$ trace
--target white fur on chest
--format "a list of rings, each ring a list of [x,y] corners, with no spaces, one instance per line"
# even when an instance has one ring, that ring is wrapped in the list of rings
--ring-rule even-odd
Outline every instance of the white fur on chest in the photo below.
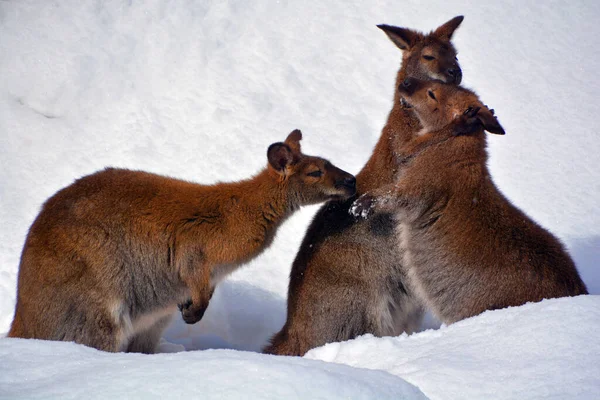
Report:
[[[119,348],[124,352],[132,337],[151,328],[160,320],[176,312],[177,307],[174,305],[157,309],[132,319],[127,309],[121,301],[114,301],[109,307],[109,311],[114,319],[115,322],[119,328],[118,340],[120,344]]]
[[[431,310],[431,306],[427,292],[424,288],[415,267],[414,258],[414,250],[412,247],[412,234],[410,225],[407,223],[399,223],[396,228],[396,233],[402,257],[402,264],[405,269],[406,275],[410,289],[427,308]]]

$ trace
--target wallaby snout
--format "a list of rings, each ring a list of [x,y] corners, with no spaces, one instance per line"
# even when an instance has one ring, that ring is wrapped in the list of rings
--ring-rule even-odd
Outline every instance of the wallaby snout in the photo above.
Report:
[[[457,85],[461,83],[462,79],[462,71],[458,63],[456,63],[446,70],[446,75],[448,76],[447,83],[451,83]]]
[[[344,191],[346,195],[345,197],[349,197],[353,196],[356,192],[356,178],[352,175],[336,167],[339,172],[339,178],[335,182],[335,187]]]
[[[418,86],[419,80],[412,78],[408,77],[399,85],[398,89],[401,94],[405,94],[409,96],[413,95],[416,90],[417,90]]]

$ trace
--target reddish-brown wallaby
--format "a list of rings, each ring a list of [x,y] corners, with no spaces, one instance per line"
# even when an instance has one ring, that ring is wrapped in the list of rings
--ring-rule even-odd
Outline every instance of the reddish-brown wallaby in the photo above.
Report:
[[[301,206],[333,199],[345,199],[355,194],[355,178],[322,158],[303,155],[300,149],[301,132],[296,130],[287,137],[286,141],[272,144],[267,151],[268,167],[250,179],[238,182],[201,185],[144,172],[110,168],[82,178],[58,192],[47,201],[29,231],[22,254],[19,272],[16,310],[9,337],[72,341],[108,351],[154,352],[161,334],[177,305],[191,297],[191,301],[183,305],[182,315],[187,323],[194,323],[201,319],[217,283],[239,266],[249,261],[269,246],[280,224]]]
[[[285,355],[302,355],[312,348],[331,342],[346,340],[367,333],[382,336],[414,331],[419,327],[423,312],[420,304],[404,283],[404,274],[393,236],[393,221],[390,215],[378,214],[377,219],[357,220],[348,214],[351,201],[331,201],[319,210],[308,229],[292,266],[288,292],[287,319],[282,329],[271,338],[271,343],[264,349],[266,353]],[[445,23],[429,34],[423,34],[406,28],[384,25],[378,25],[402,52],[402,65],[398,72],[395,88],[409,75],[424,79],[437,79],[456,84],[460,83],[462,75],[451,40],[453,34],[463,20],[461,15]],[[386,124],[369,160],[357,176],[357,190],[360,194],[394,182],[397,167],[395,149],[412,138],[421,128],[411,109],[405,106],[394,89],[394,103]]]
[[[400,250],[409,285],[426,307],[445,323],[452,323],[488,310],[520,305],[548,298],[588,294],[571,258],[558,239],[509,202],[494,185],[487,167],[486,137],[484,131],[504,135],[503,129],[493,114],[472,91],[439,82],[411,79],[404,80],[399,89],[400,94],[414,110],[424,128],[420,135],[400,149],[403,165],[398,181],[374,190],[356,200],[353,212],[368,218],[370,213],[391,212],[396,216],[396,245]]]

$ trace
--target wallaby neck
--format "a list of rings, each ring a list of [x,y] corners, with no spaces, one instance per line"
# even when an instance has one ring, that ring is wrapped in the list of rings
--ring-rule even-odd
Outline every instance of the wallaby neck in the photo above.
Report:
[[[357,194],[359,195],[385,185],[390,184],[394,181],[398,166],[395,149],[398,149],[400,145],[410,140],[420,128],[420,124],[412,111],[401,103],[398,90],[394,90],[394,103],[380,137],[373,151],[371,156],[361,171],[356,175],[357,181]],[[406,73],[402,68],[397,75],[396,84],[395,89],[406,77]]]
[[[243,198],[239,199],[244,201],[246,207],[253,208],[265,213],[268,219],[274,223],[274,224],[287,217],[297,209],[299,205],[294,197],[290,195],[287,182],[274,171],[266,168],[250,179],[236,183],[240,193],[243,193]]]
[[[479,165],[485,176],[489,175],[487,164],[488,157],[487,150],[487,134],[483,130],[459,136],[453,137],[452,133],[446,130],[453,130],[453,127],[446,127],[439,131],[446,139],[433,145],[435,150],[435,155],[450,166],[454,165],[458,166],[471,165],[475,164]]]

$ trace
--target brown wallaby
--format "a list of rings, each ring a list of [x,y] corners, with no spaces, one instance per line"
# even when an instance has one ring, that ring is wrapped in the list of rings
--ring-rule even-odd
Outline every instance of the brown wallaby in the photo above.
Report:
[[[16,310],[9,337],[72,341],[107,351],[153,352],[176,306],[191,296],[192,301],[182,306],[185,322],[194,323],[201,319],[216,284],[228,274],[260,253],[270,245],[277,229],[283,221],[301,206],[333,199],[345,199],[355,194],[355,178],[321,158],[303,155],[300,149],[301,132],[297,130],[289,135],[284,143],[274,143],[267,150],[268,166],[254,177],[240,182],[200,185],[144,172],[110,168],[82,178],[58,192],[47,201],[29,231],[22,254],[19,272]]]
[[[505,132],[491,111],[481,103],[473,92],[453,85],[409,78],[400,85],[399,92],[413,108],[423,127],[421,135],[405,145],[400,151],[404,160],[402,171],[396,183],[373,190],[356,201],[353,212],[364,217],[374,212],[393,212],[398,222],[396,229],[396,245],[400,250],[409,285],[427,307],[446,323],[451,323],[488,310],[520,305],[548,298],[588,294],[572,260],[558,239],[509,202],[495,186],[487,168],[486,137],[484,131],[500,134]]]
[[[332,200],[319,210],[308,229],[292,266],[288,294],[287,320],[282,329],[271,338],[271,343],[263,350],[267,353],[285,355],[302,355],[312,348],[331,342],[346,340],[368,332],[378,336],[393,335],[413,331],[420,326],[423,308],[404,283],[404,274],[394,240],[392,216],[381,214],[369,220],[357,220],[348,213],[352,200],[344,202]],[[448,21],[429,34],[424,34],[405,28],[383,25],[378,25],[402,51],[402,65],[397,75],[396,88],[408,75],[426,79],[437,79],[456,84],[460,83],[462,76],[451,37],[464,18],[460,16]],[[369,160],[357,176],[357,192],[363,193],[393,182],[397,167],[395,149],[412,138],[421,128],[411,109],[401,102],[401,97],[395,94],[393,107],[377,144]]]

